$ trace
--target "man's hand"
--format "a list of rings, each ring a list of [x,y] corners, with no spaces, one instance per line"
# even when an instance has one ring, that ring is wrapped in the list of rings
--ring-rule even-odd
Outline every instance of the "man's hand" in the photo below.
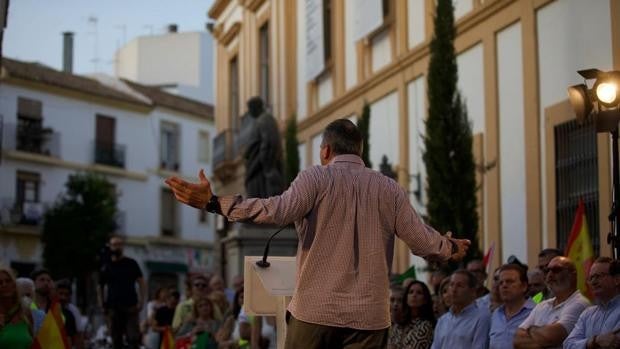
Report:
[[[455,244],[457,248],[456,252],[452,254],[451,259],[451,260],[455,261],[459,261],[463,259],[465,256],[471,244],[471,241],[467,239],[455,239],[451,237],[452,234],[453,233],[449,232],[445,234],[451,241],[451,242]]]
[[[211,198],[213,194],[211,188],[210,182],[206,177],[202,168],[199,172],[199,178],[200,182],[196,184],[188,182],[175,176],[166,179],[165,182],[171,189],[177,200],[190,206],[200,209],[204,209],[204,208]]]
[[[607,333],[596,336],[596,344],[601,348],[616,348],[620,347],[620,337],[619,335],[614,333],[615,332],[610,332],[608,333]]]

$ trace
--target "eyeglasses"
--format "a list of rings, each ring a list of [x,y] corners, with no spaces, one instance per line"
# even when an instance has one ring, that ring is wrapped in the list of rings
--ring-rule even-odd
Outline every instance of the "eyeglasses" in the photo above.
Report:
[[[610,275],[609,273],[599,273],[597,274],[592,274],[588,277],[587,281],[591,283],[595,281],[603,278]]]
[[[207,286],[207,284],[205,283],[194,283],[193,286],[197,288],[206,288]]]
[[[565,268],[558,266],[554,266],[556,267],[551,267],[545,268],[545,274],[549,273],[550,272],[554,274],[558,274],[565,270]]]

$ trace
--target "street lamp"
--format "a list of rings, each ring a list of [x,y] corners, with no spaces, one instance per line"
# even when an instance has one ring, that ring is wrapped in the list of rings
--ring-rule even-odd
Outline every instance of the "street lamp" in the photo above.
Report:
[[[578,70],[578,73],[585,79],[585,83],[568,87],[569,98],[578,122],[582,123],[589,119],[594,121],[597,133],[604,133],[609,132],[612,140],[612,158],[613,194],[611,212],[609,216],[611,229],[606,241],[611,245],[613,257],[617,259],[620,251],[620,214],[618,214],[620,190],[618,136],[618,124],[620,120],[620,71],[603,72],[597,69]],[[590,89],[587,84],[588,80],[595,81]]]

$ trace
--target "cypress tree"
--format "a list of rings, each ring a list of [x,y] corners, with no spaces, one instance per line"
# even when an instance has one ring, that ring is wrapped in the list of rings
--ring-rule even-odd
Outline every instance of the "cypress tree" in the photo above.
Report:
[[[368,168],[372,168],[372,164],[370,160],[369,130],[370,124],[370,108],[367,102],[364,102],[362,113],[357,125],[360,131],[363,138],[363,148],[362,159]]]
[[[289,185],[295,179],[297,175],[300,170],[300,162],[299,151],[298,147],[299,143],[297,137],[297,122],[294,114],[292,117],[288,119],[287,124],[285,135],[285,147],[286,157],[285,170],[287,185]]]
[[[452,231],[454,237],[471,239],[472,244],[464,262],[480,257],[477,238],[478,220],[476,193],[475,168],[472,147],[472,132],[466,108],[457,89],[458,74],[454,46],[455,31],[452,0],[438,0],[434,23],[435,31],[430,46],[430,59],[428,75],[428,118],[426,124],[425,151],[423,156],[428,176],[428,202],[427,207],[431,226],[442,232]]]

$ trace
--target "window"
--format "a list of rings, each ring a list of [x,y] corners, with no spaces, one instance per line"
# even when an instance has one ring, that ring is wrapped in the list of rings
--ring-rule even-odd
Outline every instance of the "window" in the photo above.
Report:
[[[17,149],[23,151],[38,153],[42,153],[42,147],[45,135],[42,125],[42,102],[22,97],[18,97],[17,126]]]
[[[270,67],[269,54],[270,49],[269,42],[269,22],[267,22],[260,27],[259,34],[259,79],[260,97],[262,98],[266,105],[270,105],[270,100],[269,65]]]
[[[172,237],[176,236],[177,228],[177,211],[176,213],[177,208],[176,201],[172,193],[172,191],[166,188],[162,188],[161,197],[161,235],[164,236]]]
[[[581,125],[574,120],[554,126],[555,141],[556,211],[557,230],[556,235],[557,247],[563,251],[566,247],[580,198],[584,202],[588,227],[595,255],[600,251],[599,224],[599,206],[597,137],[595,123],[591,120]]]
[[[209,163],[211,156],[211,139],[210,135],[208,131],[199,131],[198,160],[204,163]]]
[[[203,224],[207,224],[209,222],[208,218],[208,214],[206,210],[199,210],[199,223]]]
[[[116,144],[115,134],[116,122],[115,118],[101,115],[97,115],[96,118],[95,153],[95,162],[101,164],[119,167],[124,167],[125,159],[125,148]]]
[[[323,28],[324,54],[325,62],[330,62],[332,55],[332,42],[331,38],[332,20],[332,0],[323,0]]]
[[[20,216],[19,224],[35,225],[39,223],[43,215],[42,206],[40,203],[40,175],[36,173],[24,171],[17,171],[16,200],[16,209]]]
[[[179,163],[178,159],[179,149],[178,143],[179,139],[178,134],[178,126],[175,124],[167,122],[161,122],[160,131],[160,168],[166,170],[175,171],[179,171]]]
[[[239,89],[238,66],[238,60],[236,56],[230,60],[229,75],[230,79],[229,104],[230,108],[231,128],[235,130],[239,129]]]

